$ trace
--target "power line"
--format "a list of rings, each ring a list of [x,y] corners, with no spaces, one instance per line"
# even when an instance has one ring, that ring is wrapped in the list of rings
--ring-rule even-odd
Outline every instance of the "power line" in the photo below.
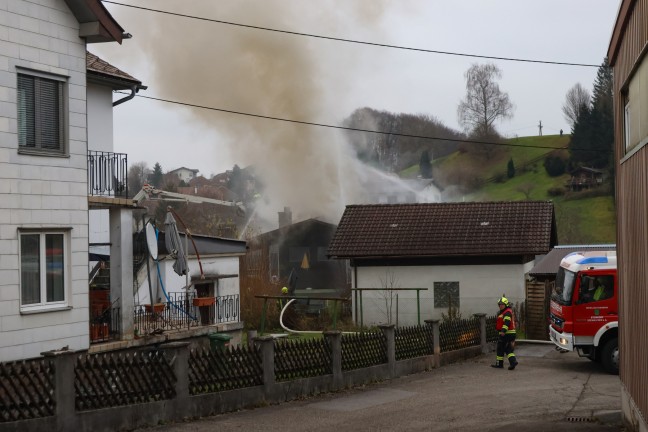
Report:
[[[356,132],[371,133],[381,135],[388,135],[409,138],[444,141],[462,143],[470,143],[512,147],[535,148],[555,150],[564,150],[566,147],[558,147],[511,143],[507,142],[494,142],[451,138],[437,137],[390,132],[333,125],[322,123],[311,122],[257,114],[200,105],[141,95],[137,94],[136,97],[184,106],[250,117],[296,124]],[[570,150],[578,150],[596,152],[604,152],[599,150],[574,148]],[[116,93],[125,94],[130,94],[124,92],[116,91]],[[610,150],[605,153],[613,151]]]
[[[594,67],[598,68],[602,65],[578,63],[551,61],[493,56],[453,52],[410,47],[364,41],[313,34],[251,25],[184,14],[177,13],[121,3],[109,0],[102,0],[103,2],[136,9],[204,21],[234,26],[246,28],[273,32],[321,39],[349,43],[379,47],[420,52],[455,56],[508,61],[547,64],[586,67]]]

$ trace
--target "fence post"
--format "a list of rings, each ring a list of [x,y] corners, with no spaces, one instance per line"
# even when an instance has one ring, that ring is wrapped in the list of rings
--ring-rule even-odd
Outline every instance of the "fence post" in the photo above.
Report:
[[[480,334],[481,338],[480,342],[483,355],[489,352],[487,343],[486,324],[486,313],[479,313],[474,315],[475,317],[479,318]]]
[[[55,431],[65,431],[77,429],[76,421],[75,402],[75,389],[74,385],[75,375],[75,361],[76,357],[74,351],[50,351],[41,353],[42,356],[53,359],[55,372],[54,381],[54,398],[56,405],[55,412],[56,426]]]
[[[395,346],[395,326],[392,324],[384,324],[379,326],[383,333],[386,338],[387,354],[389,372],[390,378],[395,376],[396,351]]]
[[[189,360],[190,352],[188,342],[174,342],[161,345],[160,350],[173,357],[170,360],[166,355],[165,357],[171,364],[176,379],[175,386],[175,413],[187,413],[190,393],[189,372]]]
[[[434,366],[435,368],[439,368],[441,364],[440,357],[441,353],[440,340],[440,320],[425,320],[425,323],[432,326],[433,330],[433,344]]]
[[[341,331],[336,330],[324,331],[324,337],[328,340],[331,351],[331,355],[332,363],[331,367],[333,376],[333,387],[340,390],[343,386],[342,363],[342,358],[341,339],[342,335]]]
[[[267,397],[271,397],[273,388],[275,384],[275,375],[274,356],[275,352],[274,339],[272,336],[262,336],[255,338],[255,342],[260,347],[262,362],[263,374],[264,392]]]

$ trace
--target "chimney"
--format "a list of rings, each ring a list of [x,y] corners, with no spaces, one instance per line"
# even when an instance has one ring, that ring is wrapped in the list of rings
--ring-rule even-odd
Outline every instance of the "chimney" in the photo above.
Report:
[[[292,223],[292,213],[290,209],[290,207],[284,207],[284,211],[282,212],[278,212],[278,218],[279,228],[293,224]]]

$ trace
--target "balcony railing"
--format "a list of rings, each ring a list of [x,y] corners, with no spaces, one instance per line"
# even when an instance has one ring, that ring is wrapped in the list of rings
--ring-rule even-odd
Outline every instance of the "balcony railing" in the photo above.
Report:
[[[122,153],[117,153],[97,151],[88,151],[88,195],[97,196],[122,197],[128,197],[128,170],[127,155]]]
[[[239,295],[231,295],[216,297],[196,297],[194,293],[172,292],[169,296],[170,301],[153,305],[140,305],[135,307],[134,320],[134,325],[139,335],[153,334],[164,331],[188,329],[222,323],[240,321],[240,300]]]

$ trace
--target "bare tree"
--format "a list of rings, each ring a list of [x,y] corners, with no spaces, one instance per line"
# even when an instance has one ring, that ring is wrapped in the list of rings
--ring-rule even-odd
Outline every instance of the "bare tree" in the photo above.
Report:
[[[128,187],[129,195],[133,196],[139,192],[146,180],[150,170],[148,168],[146,162],[139,162],[130,166],[128,173]]]
[[[394,298],[395,300],[397,297],[397,292],[394,291],[401,287],[398,285],[398,281],[394,273],[386,270],[384,279],[379,277],[381,288],[382,286],[383,290],[378,292],[382,293],[381,294],[381,298],[384,302],[384,308],[382,311],[387,321],[386,324],[392,324],[393,322],[392,315]]]
[[[535,183],[527,182],[526,183],[520,184],[516,189],[516,191],[523,193],[525,197],[525,200],[530,200],[532,191],[535,189],[536,185]]]
[[[500,90],[497,80],[501,78],[501,71],[495,64],[473,64],[465,74],[466,80],[466,97],[460,103],[457,110],[460,124],[467,132],[479,137],[495,136],[496,134],[493,124],[496,120],[511,118],[514,107],[510,101],[507,93]]]
[[[591,97],[589,91],[583,87],[580,83],[576,83],[573,87],[569,89],[566,95],[565,102],[562,109],[565,119],[573,126],[577,119],[580,112],[585,108],[589,107]]]

